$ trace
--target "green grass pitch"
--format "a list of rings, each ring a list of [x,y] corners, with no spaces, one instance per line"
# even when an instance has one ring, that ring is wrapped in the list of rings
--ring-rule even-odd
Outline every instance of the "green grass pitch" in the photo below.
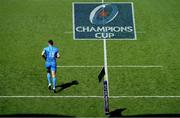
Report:
[[[55,94],[49,92],[47,88],[46,73],[44,66],[44,62],[40,55],[43,48],[47,45],[47,41],[52,38],[55,42],[55,46],[63,50],[62,58],[58,61],[58,65],[66,66],[69,65],[103,65],[103,41],[77,41],[73,40],[72,33],[66,33],[72,31],[72,2],[99,2],[102,0],[13,0],[0,0],[0,88],[0,96],[86,96],[103,96],[103,85],[98,83],[97,76],[102,68],[58,68],[57,75],[58,81],[58,85],[76,80],[80,84],[74,85]],[[164,66],[161,68],[108,68],[109,74],[109,87],[110,96],[180,96],[180,39],[179,27],[180,25],[180,1],[178,0],[119,0],[105,0],[105,2],[134,2],[137,36],[137,41],[107,41],[108,65],[159,65]],[[50,114],[66,116],[93,116],[104,117],[103,104],[103,98],[4,98],[0,97],[0,115],[19,114]],[[110,98],[109,102],[111,111],[121,108],[127,108],[122,114],[125,115],[152,114],[180,114],[180,98]]]

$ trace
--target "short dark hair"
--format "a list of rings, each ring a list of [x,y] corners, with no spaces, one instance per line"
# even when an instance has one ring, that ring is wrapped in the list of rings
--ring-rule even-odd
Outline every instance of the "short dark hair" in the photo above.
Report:
[[[53,40],[49,40],[48,43],[51,45],[53,45]]]

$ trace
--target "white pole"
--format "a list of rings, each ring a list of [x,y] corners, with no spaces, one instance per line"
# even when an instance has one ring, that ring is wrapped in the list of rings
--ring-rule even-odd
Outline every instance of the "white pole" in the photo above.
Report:
[[[104,49],[104,64],[105,72],[105,76],[104,80],[107,81],[107,85],[108,95],[109,98],[109,88],[108,75],[107,61],[107,50],[106,43],[106,39],[104,37],[103,41]],[[104,1],[104,0],[101,1],[103,5]]]
[[[108,70],[107,65],[108,67],[107,62],[107,50],[106,43],[106,39],[103,39],[104,49],[104,61],[105,75],[105,79],[103,80],[107,81],[107,85],[108,95],[109,98],[109,89],[108,76]]]
[[[103,83],[104,87],[104,107],[105,115],[108,115],[109,113],[109,99],[108,101],[109,95],[109,90],[108,75],[107,60],[107,49],[106,44],[106,40],[104,37],[103,41],[104,51],[104,65],[105,75]],[[102,0],[102,5],[104,2],[104,0]]]

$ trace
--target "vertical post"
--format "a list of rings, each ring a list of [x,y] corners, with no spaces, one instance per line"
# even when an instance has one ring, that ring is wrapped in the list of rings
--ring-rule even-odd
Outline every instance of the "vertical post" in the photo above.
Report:
[[[104,81],[107,81],[107,85],[108,83],[108,74],[107,61],[107,50],[106,43],[106,39],[103,39],[104,47],[104,64],[105,72],[105,76]],[[109,86],[107,86],[108,90],[107,88],[108,92],[108,97],[109,95]]]
[[[108,75],[107,60],[107,51],[106,44],[106,40],[104,37],[103,41],[104,51],[104,64],[105,74],[103,83],[104,91],[104,109],[105,115],[108,115],[109,113],[109,99],[108,101],[109,95],[109,88],[108,79]],[[104,2],[104,0],[102,0],[102,5]]]
[[[108,75],[107,60],[107,56],[106,43],[106,39],[103,39],[104,47],[104,64],[105,74],[103,83],[104,91],[104,109],[105,115],[108,115],[109,113],[109,99],[108,101],[109,95],[109,88],[108,79]]]

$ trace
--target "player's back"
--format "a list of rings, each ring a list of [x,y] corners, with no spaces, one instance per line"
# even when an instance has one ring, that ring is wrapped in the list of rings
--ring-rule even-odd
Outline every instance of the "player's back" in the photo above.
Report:
[[[44,49],[47,63],[48,62],[56,62],[57,52],[58,54],[58,48],[57,48],[53,46],[49,46],[45,48]]]

